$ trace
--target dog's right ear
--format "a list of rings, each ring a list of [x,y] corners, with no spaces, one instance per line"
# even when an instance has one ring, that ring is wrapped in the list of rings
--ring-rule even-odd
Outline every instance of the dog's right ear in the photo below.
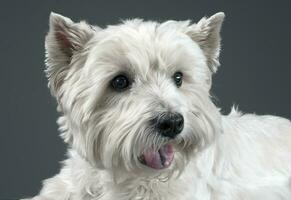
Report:
[[[74,23],[71,19],[55,13],[51,13],[49,21],[49,31],[46,37],[45,43],[46,55],[46,74],[48,78],[49,82],[49,86],[53,95],[57,97],[56,93],[62,84],[65,77],[70,66],[72,60],[74,56],[82,52],[85,47],[87,42],[91,39],[98,28],[90,26],[85,22]]]

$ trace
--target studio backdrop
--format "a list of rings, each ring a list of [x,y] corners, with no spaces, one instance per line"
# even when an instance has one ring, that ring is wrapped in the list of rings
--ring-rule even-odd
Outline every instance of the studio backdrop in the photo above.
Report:
[[[41,187],[41,181],[52,176],[57,173],[60,167],[60,161],[64,160],[66,146],[59,137],[56,122],[58,115],[55,101],[51,96],[47,87],[47,82],[44,72],[44,39],[48,29],[48,20],[50,12],[53,11],[69,17],[75,21],[84,20],[103,27],[107,24],[114,24],[119,23],[121,19],[136,18],[162,21],[171,19],[176,20],[184,20],[189,19],[197,21],[204,16],[209,16],[222,10],[226,15],[222,30],[222,38],[221,65],[214,77],[212,90],[213,100],[223,114],[228,114],[233,105],[237,105],[240,111],[261,114],[271,114],[291,118],[291,66],[290,62],[291,54],[291,22],[290,1],[279,0],[275,1],[263,0],[226,1],[198,0],[189,1],[177,0],[157,0],[129,1],[97,0],[83,1],[79,0],[65,1],[52,0],[44,1],[35,0],[27,1],[5,0],[1,2],[0,11],[1,27],[0,31],[1,85],[1,100],[0,163],[0,200],[16,199],[37,194]]]

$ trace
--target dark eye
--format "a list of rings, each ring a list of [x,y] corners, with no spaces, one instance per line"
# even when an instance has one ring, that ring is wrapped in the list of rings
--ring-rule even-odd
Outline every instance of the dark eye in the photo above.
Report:
[[[175,74],[173,76],[174,81],[178,88],[179,87],[182,85],[183,78],[183,76],[182,72],[175,72]]]
[[[111,82],[111,84],[112,88],[118,91],[122,91],[126,89],[126,87],[127,89],[129,85],[129,81],[128,78],[124,75],[117,75]]]

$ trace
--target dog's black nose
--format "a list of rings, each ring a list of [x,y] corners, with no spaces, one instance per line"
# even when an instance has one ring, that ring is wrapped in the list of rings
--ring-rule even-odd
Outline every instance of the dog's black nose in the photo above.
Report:
[[[168,112],[162,114],[155,119],[155,122],[157,130],[160,134],[166,137],[174,138],[177,135],[182,132],[184,125],[184,119],[182,115],[178,113],[172,113]]]

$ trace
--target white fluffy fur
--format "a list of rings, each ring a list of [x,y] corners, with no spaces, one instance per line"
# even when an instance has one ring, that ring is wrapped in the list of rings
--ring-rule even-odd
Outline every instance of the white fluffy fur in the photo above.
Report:
[[[50,29],[46,39],[47,67],[47,74],[51,91],[58,101],[58,109],[62,114],[58,121],[63,138],[68,144],[68,159],[63,163],[63,167],[58,175],[46,180],[40,194],[32,199],[39,200],[186,200],[291,200],[291,123],[286,119],[273,116],[259,116],[252,114],[242,114],[234,109],[228,116],[222,115],[212,102],[209,94],[212,76],[219,66],[218,58],[220,49],[220,29],[225,14],[218,13],[209,18],[203,18],[197,23],[186,21],[147,22],[137,19],[124,21],[120,24],[103,29],[91,26],[84,22],[76,23],[65,17],[52,13],[50,19]],[[184,116],[185,124],[183,132],[172,142],[175,146],[175,155],[173,163],[168,169],[158,170],[151,169],[139,163],[138,156],[148,148],[158,149],[169,140],[155,133],[150,127],[149,121],[160,113],[167,111],[179,112]],[[109,83],[119,73],[126,73],[133,82],[129,90],[121,92],[113,91]],[[184,73],[183,85],[177,89],[171,77],[177,71]]]

